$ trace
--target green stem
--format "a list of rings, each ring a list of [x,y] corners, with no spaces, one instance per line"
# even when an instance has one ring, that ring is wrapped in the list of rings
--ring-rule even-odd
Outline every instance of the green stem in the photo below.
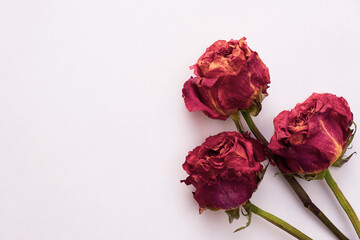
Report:
[[[348,238],[334,225],[318,207],[314,204],[309,196],[302,187],[293,176],[289,176],[284,174],[282,174],[291,187],[304,205],[304,207],[311,211],[323,224],[341,240],[348,240]],[[266,139],[261,133],[253,121],[249,113],[245,111],[241,111],[247,124],[257,139],[267,145],[268,145],[268,141]],[[271,158],[274,158],[269,148],[268,150],[269,154],[270,154]]]
[[[237,112],[231,115],[230,116],[230,117],[234,122],[237,128],[238,132],[240,132],[242,135],[245,131],[244,128],[241,123],[240,120],[239,115],[239,111],[237,111]]]
[[[243,205],[243,206],[248,213],[252,212],[253,213],[258,215],[273,224],[285,231],[296,238],[300,240],[310,240],[312,239],[297,229],[281,219],[261,209],[249,201],[248,202]]]
[[[241,111],[242,114],[246,122],[250,129],[257,139],[267,145],[269,144],[265,137],[263,136],[253,121],[250,115],[247,111]]]
[[[359,238],[360,238],[360,223],[359,219],[350,204],[345,197],[332,177],[328,168],[326,171],[325,169],[325,179],[327,183],[335,195],[338,201],[348,216]]]

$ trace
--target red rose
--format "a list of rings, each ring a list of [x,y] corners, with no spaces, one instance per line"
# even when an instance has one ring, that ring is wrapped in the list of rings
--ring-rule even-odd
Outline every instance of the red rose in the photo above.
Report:
[[[256,115],[261,109],[261,102],[267,94],[267,89],[270,82],[269,70],[261,60],[256,52],[253,51],[248,47],[244,37],[238,41],[234,40],[226,41],[220,40],[211,45],[199,59],[197,63],[189,68],[193,69],[196,77],[192,77],[185,83],[182,91],[186,106],[189,111],[202,111],[211,118],[224,120],[230,115],[240,110],[249,109],[250,112]]]
[[[260,162],[265,160],[265,145],[255,139],[251,138],[248,133],[242,134],[235,132],[223,132],[217,135],[208,137],[202,145],[197,147],[189,153],[183,166],[184,170],[190,175],[183,181],[188,185],[192,184],[196,189],[194,196],[200,207],[200,212],[205,209],[219,209],[230,210],[235,209],[249,200],[259,183],[263,168]]]
[[[326,169],[334,163],[343,153],[346,149],[347,143],[352,132],[350,128],[353,118],[347,101],[343,98],[328,93],[320,94],[314,93],[304,102],[296,105],[296,107],[290,111],[282,111],[274,120],[275,133],[271,139],[269,146],[275,156],[275,160],[280,169],[286,173],[295,173],[300,175],[318,173]]]

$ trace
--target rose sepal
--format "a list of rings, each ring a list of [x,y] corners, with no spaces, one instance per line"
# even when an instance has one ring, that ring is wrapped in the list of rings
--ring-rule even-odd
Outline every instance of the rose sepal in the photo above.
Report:
[[[289,177],[298,177],[305,180],[309,181],[314,180],[319,180],[324,179],[326,170],[325,170],[318,173],[300,174],[294,173],[290,173],[278,172],[274,175],[282,174]]]
[[[296,175],[299,177],[304,179],[308,181],[315,180],[319,180],[324,179],[325,175],[325,171],[327,170],[323,170],[323,171],[316,173],[312,173],[308,174]]]
[[[232,223],[235,218],[235,220],[239,219],[240,215],[240,211],[239,208],[241,207],[236,208],[231,210],[229,210],[225,211],[225,212],[228,216],[228,219],[230,224]]]
[[[249,114],[253,116],[257,116],[262,109],[262,102],[268,94],[266,93],[262,93],[262,87],[260,87],[260,92],[255,97],[252,101],[252,103],[250,107],[246,109],[245,109],[242,111],[247,111]]]
[[[344,148],[342,153],[340,157],[336,160],[332,166],[337,167],[342,167],[345,163],[349,161],[354,154],[356,154],[356,152],[351,153],[348,157],[344,158],[344,155],[348,149],[351,149],[350,143],[351,144],[354,138],[355,134],[357,131],[357,124],[356,126],[355,122],[351,122],[354,124],[354,129],[352,129],[349,135],[348,141],[345,147]]]
[[[248,218],[248,219],[247,223],[243,226],[235,230],[234,233],[242,230],[250,226],[251,223],[252,213],[250,209],[246,210],[246,206],[249,202],[249,201],[242,206],[241,207],[241,214],[246,217]]]

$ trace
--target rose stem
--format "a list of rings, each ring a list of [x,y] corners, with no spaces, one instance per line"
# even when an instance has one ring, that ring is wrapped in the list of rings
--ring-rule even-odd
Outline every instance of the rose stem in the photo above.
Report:
[[[326,225],[339,239],[343,239],[344,240],[349,239],[332,223],[320,209],[313,203],[308,195],[294,177],[283,174],[282,173],[283,176],[287,181],[293,189],[299,198],[303,203],[304,207],[308,209]]]
[[[340,204],[345,211],[351,221],[358,236],[360,239],[360,223],[359,219],[350,204],[345,197],[332,177],[328,168],[326,171],[325,169],[325,179],[329,187],[330,187],[337,199]]]
[[[239,115],[239,111],[237,111],[237,112],[231,115],[230,116],[230,117],[234,122],[236,126],[239,133],[243,134],[245,132],[244,128],[241,123],[240,120]]]
[[[309,210],[324,224],[341,240],[347,240],[348,238],[334,225],[318,207],[314,204],[309,196],[302,187],[293,176],[289,176],[283,173],[282,174],[283,176],[295,192],[303,204],[305,208]],[[267,145],[269,144],[265,137],[261,133],[253,121],[249,113],[245,111],[241,111],[244,118],[250,129],[258,140],[262,142]],[[273,158],[273,156],[269,148],[268,151]]]
[[[281,219],[261,209],[249,201],[247,201],[243,206],[247,212],[251,212],[258,215],[273,224],[285,231],[296,238],[302,240],[310,240],[312,239],[297,229]]]

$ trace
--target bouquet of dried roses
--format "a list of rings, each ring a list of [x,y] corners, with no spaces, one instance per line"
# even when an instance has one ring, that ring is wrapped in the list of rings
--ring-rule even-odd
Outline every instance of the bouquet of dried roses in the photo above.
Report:
[[[332,177],[329,170],[330,166],[340,167],[350,159],[352,155],[344,157],[346,151],[353,139],[356,129],[352,113],[346,99],[327,93],[314,93],[302,103],[297,104],[291,111],[283,111],[274,120],[274,134],[269,143],[256,126],[251,117],[258,115],[261,110],[261,103],[266,96],[270,81],[269,70],[255,51],[250,50],[246,42],[246,38],[228,41],[220,40],[211,45],[191,68],[194,72],[195,76],[186,81],[182,91],[186,106],[189,111],[201,111],[210,118],[224,120],[230,117],[236,125],[237,132],[224,132],[208,137],[202,145],[189,152],[183,167],[189,176],[181,182],[195,187],[194,197],[200,207],[200,213],[206,209],[215,210],[225,210],[231,222],[239,217],[241,212],[250,218],[246,226],[236,229],[238,231],[250,225],[252,213],[260,216],[287,232],[298,239],[312,239],[294,227],[250,202],[251,197],[261,181],[268,165],[277,166],[284,178],[290,185],[304,205],[308,209],[340,239],[348,239],[325,215],[312,201],[295,177],[308,180],[325,179],[331,189],[348,216],[357,234],[360,239],[360,223],[358,217]],[[245,121],[255,138],[251,137],[250,133],[244,131],[242,120]],[[264,164],[267,158],[268,163]]]

